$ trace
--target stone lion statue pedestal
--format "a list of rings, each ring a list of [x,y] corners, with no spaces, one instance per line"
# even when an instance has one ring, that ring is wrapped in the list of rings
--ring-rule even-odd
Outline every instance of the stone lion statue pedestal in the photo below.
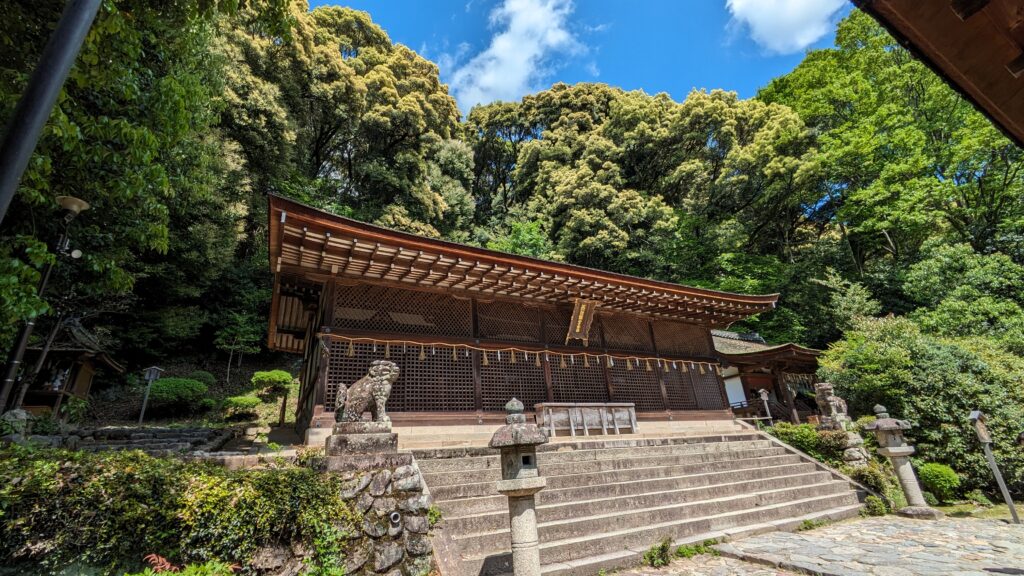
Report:
[[[397,434],[393,433],[385,408],[393,383],[398,379],[399,369],[397,365],[387,360],[379,360],[372,363],[366,376],[350,386],[339,389],[336,407],[336,422],[326,442],[327,468],[333,471],[348,471],[407,465],[412,464],[412,454],[397,453]],[[370,412],[371,421],[362,420],[365,412]]]

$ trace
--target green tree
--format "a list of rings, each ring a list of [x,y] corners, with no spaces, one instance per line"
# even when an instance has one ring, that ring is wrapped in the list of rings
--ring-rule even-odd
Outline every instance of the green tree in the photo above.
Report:
[[[987,339],[946,339],[923,333],[913,322],[905,318],[861,319],[856,321],[844,338],[831,346],[820,360],[819,377],[835,384],[838,394],[847,399],[853,415],[868,415],[875,404],[883,404],[895,417],[911,421],[916,427],[909,433],[921,459],[948,465],[970,476],[969,488],[987,487],[992,481],[983,456],[975,443],[967,417],[972,410],[982,410],[989,418],[987,422],[995,440],[995,451],[1006,476],[1016,491],[1024,490],[1024,454],[1015,446],[1020,422],[1024,420],[1024,388],[1021,383],[1024,372],[1024,359],[1005,350]]]

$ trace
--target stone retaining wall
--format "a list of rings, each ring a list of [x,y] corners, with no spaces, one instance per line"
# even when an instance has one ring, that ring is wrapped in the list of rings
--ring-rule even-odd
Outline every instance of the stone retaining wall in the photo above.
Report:
[[[83,428],[59,435],[31,435],[26,438],[18,437],[4,437],[10,441],[52,447],[95,452],[106,450],[141,450],[153,456],[163,456],[176,455],[194,451],[209,452],[217,450],[236,434],[234,429],[143,427],[103,427],[94,429]]]

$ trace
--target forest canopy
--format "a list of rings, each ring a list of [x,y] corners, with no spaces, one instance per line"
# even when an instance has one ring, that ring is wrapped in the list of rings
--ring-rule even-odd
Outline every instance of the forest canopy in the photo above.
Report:
[[[863,317],[904,316],[923,337],[958,340],[1019,356],[1024,353],[1024,186],[1021,150],[868,17],[855,10],[839,24],[834,48],[810,51],[797,69],[772,81],[750,100],[722,90],[694,90],[681,101],[596,83],[558,84],[517,101],[475,106],[463,119],[435,64],[390,38],[366,13],[339,7],[309,8],[305,2],[258,4],[209,14],[154,0],[107,0],[101,10],[0,231],[0,342],[8,345],[19,320],[34,316],[86,328],[134,366],[162,356],[260,350],[271,285],[266,263],[266,198],[271,192],[379,225],[491,248],[736,293],[781,293],[778,308],[735,326],[770,339],[826,348],[849,331],[864,334]],[[58,0],[14,3],[0,28],[0,90],[3,116],[8,118],[62,5]],[[43,298],[34,295],[41,267],[54,257],[56,195],[83,197],[94,206],[73,225],[72,242],[85,256],[62,264]]]

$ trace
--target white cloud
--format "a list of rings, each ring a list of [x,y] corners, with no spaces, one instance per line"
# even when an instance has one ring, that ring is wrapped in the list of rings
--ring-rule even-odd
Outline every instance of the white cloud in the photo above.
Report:
[[[487,48],[464,63],[451,73],[450,82],[454,94],[461,107],[468,111],[473,105],[498,100],[514,100],[538,89],[542,82],[558,64],[555,58],[586,52],[586,48],[569,29],[569,18],[573,10],[572,0],[504,0],[489,16],[490,28],[495,31]],[[457,65],[464,53],[446,60],[449,65]]]
[[[833,28],[835,14],[846,4],[846,0],[726,0],[727,7],[732,17],[731,25],[746,28],[754,41],[769,52],[781,54],[793,53],[802,50],[824,36]]]

